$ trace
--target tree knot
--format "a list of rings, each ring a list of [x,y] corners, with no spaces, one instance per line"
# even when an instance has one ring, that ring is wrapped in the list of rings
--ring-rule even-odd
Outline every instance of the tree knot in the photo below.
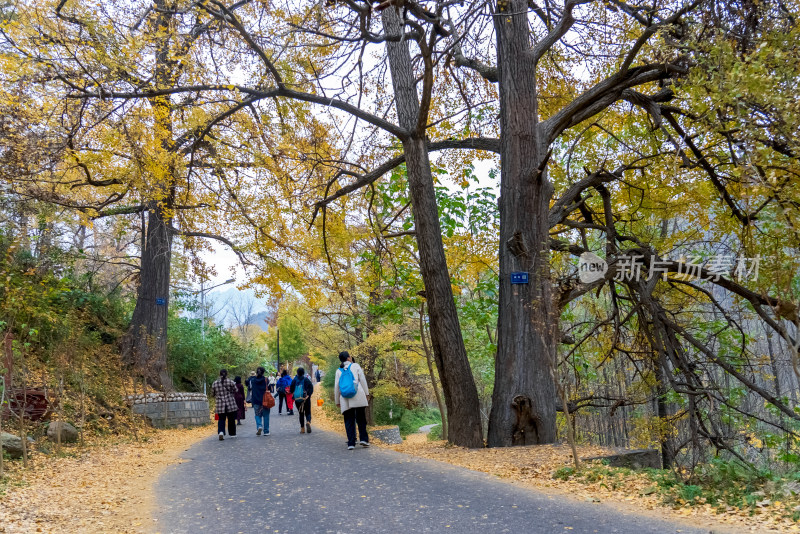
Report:
[[[512,237],[507,240],[507,246],[510,252],[517,257],[528,257],[528,249],[527,245],[526,240],[523,234],[519,230],[514,233]]]
[[[529,397],[522,395],[517,395],[512,399],[511,406],[515,414],[515,420],[512,437],[512,443],[514,446],[521,445],[534,444],[539,442],[539,429],[543,423],[540,417],[533,412],[533,403]]]

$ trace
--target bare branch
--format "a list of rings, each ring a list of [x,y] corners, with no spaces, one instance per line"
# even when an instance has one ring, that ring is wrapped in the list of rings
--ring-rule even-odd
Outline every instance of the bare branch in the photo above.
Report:
[[[603,111],[617,101],[624,98],[624,91],[629,88],[670,77],[676,72],[682,72],[686,70],[673,64],[655,64],[636,67],[628,69],[624,72],[618,72],[588,89],[555,114],[539,125],[550,144],[567,129],[576,125]]]
[[[533,59],[536,64],[546,52],[567,33],[574,23],[573,11],[576,6],[590,2],[593,0],[568,0],[565,5],[564,11],[558,25],[550,31],[546,37],[540,42],[536,44],[532,50]]]

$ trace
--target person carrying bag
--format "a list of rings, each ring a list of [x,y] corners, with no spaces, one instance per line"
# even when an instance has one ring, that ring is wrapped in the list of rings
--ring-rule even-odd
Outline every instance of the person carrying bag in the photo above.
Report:
[[[251,400],[255,415],[255,419],[257,426],[257,436],[270,434],[269,428],[270,410],[271,406],[265,405],[264,401],[271,399],[274,407],[274,398],[269,394],[267,386],[267,380],[264,376],[265,371],[263,367],[259,367],[256,371],[256,376],[251,378]]]
[[[311,428],[310,424],[311,418],[311,405],[310,398],[313,393],[313,385],[310,379],[306,375],[303,367],[297,368],[297,374],[291,382],[290,389],[299,415],[300,429],[300,433],[311,433]]]
[[[218,423],[218,435],[220,441],[224,440],[226,420],[228,433],[229,437],[236,437],[236,424],[237,406],[235,395],[237,391],[236,384],[228,378],[228,371],[222,368],[218,379],[212,383],[211,394],[216,398],[215,407],[216,418]]]
[[[287,415],[293,415],[291,400],[291,396],[289,390],[292,379],[288,375],[287,371],[284,369],[281,373],[281,378],[277,381],[276,386],[278,397],[278,411],[280,416],[284,403],[285,403],[287,410]]]
[[[348,445],[348,450],[354,450],[356,443],[356,427],[358,428],[359,442],[362,447],[369,447],[369,438],[366,427],[366,408],[369,404],[369,390],[363,370],[352,358],[346,350],[338,354],[341,364],[335,375],[334,392],[335,403],[340,409],[344,419]]]

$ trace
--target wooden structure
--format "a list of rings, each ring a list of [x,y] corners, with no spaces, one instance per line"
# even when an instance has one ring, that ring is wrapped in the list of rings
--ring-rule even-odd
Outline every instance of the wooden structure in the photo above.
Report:
[[[48,399],[46,391],[38,389],[16,389],[6,393],[7,405],[3,407],[3,418],[7,419],[11,416],[17,417],[23,412],[26,421],[37,421],[49,418],[51,411],[52,404]]]

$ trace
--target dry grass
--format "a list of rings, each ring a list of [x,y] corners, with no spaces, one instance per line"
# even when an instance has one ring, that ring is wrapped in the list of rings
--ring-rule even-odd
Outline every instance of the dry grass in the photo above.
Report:
[[[345,436],[344,424],[338,408],[329,401],[327,396],[324,396],[325,404],[321,408],[315,405],[312,409],[312,425],[316,428],[337,433]]]

